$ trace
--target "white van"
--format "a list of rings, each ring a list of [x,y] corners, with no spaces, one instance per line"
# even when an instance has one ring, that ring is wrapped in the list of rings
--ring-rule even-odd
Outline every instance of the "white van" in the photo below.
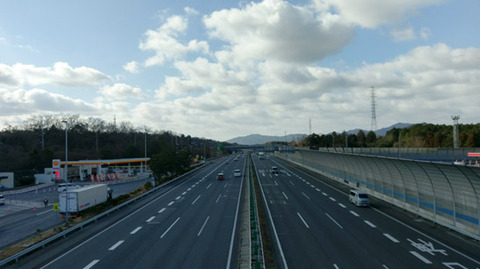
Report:
[[[349,201],[357,206],[363,206],[368,207],[370,204],[369,197],[367,193],[357,190],[350,190],[349,197]]]

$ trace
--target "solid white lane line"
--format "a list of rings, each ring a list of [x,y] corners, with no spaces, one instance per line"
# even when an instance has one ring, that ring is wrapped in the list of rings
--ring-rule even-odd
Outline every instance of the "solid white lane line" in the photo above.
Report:
[[[368,220],[364,220],[364,222],[368,225],[373,228],[376,228],[376,225],[375,225],[369,221]]]
[[[338,203],[340,207],[341,205],[342,208],[346,208],[346,206],[344,204],[340,203]]]
[[[432,264],[432,262],[415,251],[410,251],[410,253],[422,261],[427,264]]]
[[[200,194],[192,203],[192,206],[201,196]]]
[[[297,212],[298,217],[299,217],[307,228],[309,228],[309,226],[303,218],[299,212]]]
[[[167,205],[170,206],[174,204],[174,202],[172,201]]]
[[[302,193],[306,198],[310,200],[311,199],[308,195],[303,192]]]
[[[288,199],[287,195],[283,192],[282,191],[283,196],[288,200]]]
[[[159,213],[163,213],[166,209],[167,208],[162,208],[162,209],[157,212]]]
[[[220,200],[221,196],[221,195],[222,194],[220,194],[217,199],[216,202],[217,204],[219,200]]]
[[[399,243],[399,240],[398,240],[392,236],[386,233],[382,234],[393,242],[395,243]]]
[[[138,232],[142,227],[140,226],[136,228],[131,232],[130,233],[130,234],[134,234]]]
[[[212,184],[211,182],[206,188],[207,189],[209,189]]]
[[[55,212],[52,210],[54,209],[50,210],[36,214],[36,216],[40,216],[51,212]]]
[[[151,217],[147,220],[146,221],[147,223],[152,221],[155,217],[156,216],[153,216]]]
[[[179,220],[180,218],[179,216],[169,227],[161,236],[160,238],[163,238],[171,229]]]
[[[84,269],[88,269],[92,268],[95,264],[99,262],[99,260],[93,260],[93,261],[83,268]]]
[[[351,214],[357,217],[359,217],[359,214],[355,213],[357,212],[351,211],[350,212]]]
[[[114,250],[124,242],[124,240],[121,240],[119,241],[111,247],[107,250],[113,251]]]
[[[343,229],[343,226],[341,225],[327,213],[325,213],[327,216],[329,218],[338,226],[342,229]]]
[[[208,215],[205,221],[197,235],[198,236],[200,236],[209,219],[209,217]]]

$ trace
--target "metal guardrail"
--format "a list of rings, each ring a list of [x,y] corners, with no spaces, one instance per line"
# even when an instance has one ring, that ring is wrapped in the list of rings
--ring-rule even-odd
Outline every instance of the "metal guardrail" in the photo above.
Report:
[[[0,261],[0,266],[3,266],[14,261],[18,262],[21,257],[26,255],[40,248],[44,248],[48,244],[63,237],[77,230],[83,229],[83,227],[95,222],[104,217],[109,215],[118,210],[128,205],[137,201],[161,188],[173,183],[182,178],[187,176],[196,171],[195,169],[177,177],[158,186],[157,186],[150,190],[123,203],[112,208],[96,216],[89,219],[70,228],[50,237],[23,250],[7,258]]]

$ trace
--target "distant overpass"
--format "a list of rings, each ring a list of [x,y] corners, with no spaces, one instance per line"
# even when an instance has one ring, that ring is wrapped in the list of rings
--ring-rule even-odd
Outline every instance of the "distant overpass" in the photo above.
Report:
[[[287,146],[279,144],[276,144],[272,145],[241,145],[229,146],[225,146],[225,149],[230,150],[244,150],[249,149],[258,151],[273,152],[279,151],[282,152],[294,152],[296,151],[296,147],[291,146]]]

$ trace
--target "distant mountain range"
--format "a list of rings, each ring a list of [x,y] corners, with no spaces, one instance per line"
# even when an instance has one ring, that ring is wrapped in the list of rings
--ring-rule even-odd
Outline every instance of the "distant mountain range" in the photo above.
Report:
[[[229,143],[234,143],[242,145],[259,145],[277,141],[286,142],[297,141],[297,142],[307,136],[307,134],[291,134],[284,136],[268,136],[257,134],[253,134],[245,136],[238,137],[225,141]],[[385,136],[388,131],[394,128],[406,128],[416,124],[408,123],[396,123],[396,124],[383,128],[377,130],[376,132],[377,136]],[[361,129],[354,129],[346,132],[349,134],[357,134]],[[370,130],[362,130],[367,134]]]
[[[284,136],[268,136],[257,134],[252,134],[246,136],[238,137],[225,141],[231,143],[236,143],[242,145],[252,145],[265,144],[270,142],[279,141],[283,142],[287,141],[288,142],[295,141],[299,141],[308,135],[304,134],[291,134]]]

